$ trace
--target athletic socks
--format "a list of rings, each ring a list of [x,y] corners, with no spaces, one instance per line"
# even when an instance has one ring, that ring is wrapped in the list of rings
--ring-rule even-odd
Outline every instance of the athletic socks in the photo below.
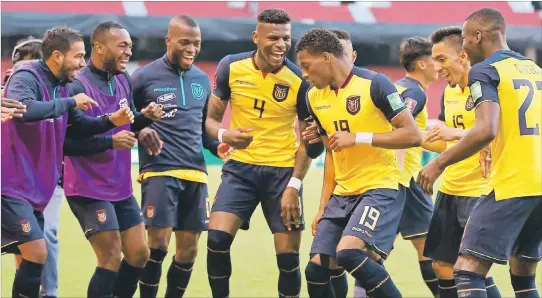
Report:
[[[176,262],[174,256],[167,275],[167,288],[165,296],[166,298],[175,297],[183,297],[184,294],[189,282],[193,269],[194,263],[182,264]]]
[[[332,288],[330,278],[331,274],[331,270],[315,263],[309,261],[309,262],[305,269],[305,276],[307,283],[307,288],[310,298],[334,298],[336,297]]]
[[[164,259],[168,252],[163,250],[158,249],[150,248],[150,257],[146,264],[139,282],[140,294],[141,298],[156,298],[158,290],[160,279],[162,272],[162,263]]]
[[[223,231],[217,230],[208,230],[208,241],[207,246],[208,250],[207,259],[207,268],[208,278],[212,293],[213,298],[224,298],[229,296],[229,280],[232,270],[230,252],[230,248],[233,241],[233,236]]]
[[[457,289],[456,282],[455,284],[455,279],[448,280],[438,279],[439,295],[440,298],[458,298]]]
[[[515,298],[541,298],[536,288],[535,280],[535,276],[516,276],[510,273],[511,281],[515,294]]]
[[[115,284],[117,273],[104,268],[96,267],[95,272],[92,277],[90,281],[87,293],[87,298],[105,298],[113,296],[113,291]]]
[[[347,297],[348,289],[348,278],[347,280],[348,275],[344,269],[342,268],[338,268],[336,269],[331,269],[330,273],[331,273],[330,279],[333,290],[336,298],[345,298]]]
[[[435,298],[439,295],[438,284],[438,280],[432,266],[433,261],[431,260],[425,260],[419,262],[421,273],[424,281],[432,293]]]
[[[36,263],[23,259],[18,271],[17,272],[13,284],[12,293],[12,297],[27,297],[34,298],[39,297],[40,286],[41,280],[41,275],[43,268],[43,264]]]
[[[287,253],[283,254],[277,254],[277,263],[279,271],[278,290],[279,296],[294,297],[299,296],[301,287],[301,277],[300,268],[299,253]]]
[[[124,259],[123,259],[120,266],[115,285],[113,293],[115,297],[122,298],[131,298],[135,293],[137,289],[138,282],[140,279],[143,272],[144,268],[135,267],[131,265]]]
[[[461,270],[459,271],[455,271],[454,275],[457,288],[457,293],[459,298],[487,298],[487,295],[485,287],[485,276],[477,273],[466,271]]]

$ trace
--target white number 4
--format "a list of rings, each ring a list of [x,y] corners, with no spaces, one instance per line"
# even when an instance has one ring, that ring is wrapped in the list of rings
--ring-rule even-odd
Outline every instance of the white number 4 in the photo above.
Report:
[[[378,219],[380,215],[380,211],[379,211],[375,208],[371,206],[364,206],[364,211],[361,218],[359,222],[360,225],[363,225],[367,227],[373,231],[377,223]],[[368,219],[366,222],[367,216],[371,221],[372,219],[372,223],[369,223]]]

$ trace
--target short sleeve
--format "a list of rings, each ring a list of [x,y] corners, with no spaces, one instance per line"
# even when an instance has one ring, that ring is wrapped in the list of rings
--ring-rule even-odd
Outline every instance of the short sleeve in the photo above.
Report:
[[[229,100],[231,91],[229,86],[230,66],[230,56],[225,56],[219,63],[216,70],[215,75],[215,80],[212,94],[222,100]]]
[[[297,107],[296,105],[298,118],[300,120],[304,120],[311,116],[308,110],[306,96],[307,96],[307,92],[309,88],[309,83],[304,80],[303,79],[297,95]]]
[[[498,86],[500,81],[500,77],[495,67],[488,64],[484,64],[480,63],[471,68],[469,72],[469,81],[468,83],[470,90],[471,95],[474,102],[474,106],[477,107],[481,103],[485,101],[491,101],[499,103],[498,92]]]
[[[438,116],[438,120],[443,121],[441,122],[446,122],[445,115],[445,107],[444,102],[445,90],[444,90],[441,97],[440,104],[440,112]]]
[[[405,104],[415,118],[424,108],[426,104],[427,97],[425,92],[420,88],[411,88],[404,91],[401,95],[403,99]]]
[[[314,120],[316,123],[318,127],[319,133],[322,135],[327,135],[327,133],[323,128],[320,121],[319,120],[315,114],[310,104],[309,95],[310,97],[310,89],[304,94],[306,94],[305,99],[306,106],[310,116],[312,119],[308,120],[310,121]]]
[[[381,74],[377,74],[372,80],[370,90],[370,95],[374,105],[382,111],[386,118],[390,121],[396,116],[400,113],[407,108],[393,83],[385,76]]]

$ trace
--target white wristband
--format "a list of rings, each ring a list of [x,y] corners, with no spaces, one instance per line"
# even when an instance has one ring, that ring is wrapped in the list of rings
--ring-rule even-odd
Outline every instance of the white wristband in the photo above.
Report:
[[[372,145],[373,133],[365,133],[360,132],[356,133],[355,143],[358,145],[363,144]]]
[[[221,143],[223,143],[222,137],[224,133],[227,130],[223,128],[221,128],[220,130],[219,128],[218,135],[218,141]]]
[[[295,189],[298,191],[300,190],[302,183],[303,182],[299,179],[295,177],[291,177],[291,178],[287,186]]]

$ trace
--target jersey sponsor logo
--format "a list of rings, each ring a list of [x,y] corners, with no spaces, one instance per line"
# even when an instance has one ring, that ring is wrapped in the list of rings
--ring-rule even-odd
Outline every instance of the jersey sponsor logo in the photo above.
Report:
[[[417,101],[413,100],[412,98],[406,97],[405,100],[405,104],[410,111],[411,113],[414,110],[417,105]]]
[[[283,84],[277,83],[274,86],[273,93],[273,97],[277,102],[281,102],[285,100],[287,98],[289,90],[289,86]]]
[[[155,207],[151,205],[150,205],[148,206],[147,206],[146,210],[146,214],[147,218],[153,218],[155,214]]]
[[[315,110],[319,110],[330,109],[331,107],[331,105],[326,105],[322,106],[317,106],[316,105]]]
[[[168,92],[177,91],[177,88],[173,87],[161,87],[157,88],[154,88],[153,91],[156,92]]]
[[[346,101],[346,108],[349,114],[350,113],[351,115],[355,115],[360,111],[361,101],[361,97],[356,95],[352,95],[354,96],[349,96]]]
[[[400,95],[396,92],[393,93],[388,95],[387,98],[389,103],[393,110],[394,111],[395,111],[403,107],[404,105],[403,101],[401,99]]]
[[[471,111],[474,107],[475,103],[472,96],[470,94],[467,99],[465,104],[465,108],[467,111]]]
[[[119,103],[120,108],[129,108],[128,101],[126,98],[124,98],[120,100]]]
[[[174,99],[176,99],[176,97],[175,93],[166,93],[168,94],[164,94],[158,97],[157,98],[157,103],[165,103],[170,101]]]
[[[475,81],[470,87],[471,94],[474,101],[475,101],[482,97],[482,89],[479,81]]]
[[[29,221],[25,219],[23,220],[20,221],[20,222],[22,230],[25,233],[29,233],[31,230],[31,225]]]
[[[104,209],[98,209],[100,210],[96,210],[97,218],[99,223],[103,224],[105,223],[107,219],[106,210]]]
[[[202,85],[198,83],[192,83],[191,85],[192,95],[198,100],[199,100],[203,99],[205,94],[204,89]]]
[[[176,108],[168,112],[163,115],[162,119],[173,118],[174,118],[178,109]]]
[[[236,80],[233,82],[239,84],[243,85],[247,85],[249,86],[256,87],[257,85],[257,84],[252,82],[240,80]]]

